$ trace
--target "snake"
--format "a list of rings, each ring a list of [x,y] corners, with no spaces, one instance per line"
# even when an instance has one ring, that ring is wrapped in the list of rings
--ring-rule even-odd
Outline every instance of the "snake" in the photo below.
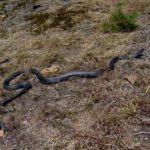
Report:
[[[30,73],[36,76],[39,81],[43,84],[51,85],[52,84],[56,84],[63,81],[68,80],[68,79],[73,77],[86,78],[95,78],[101,75],[107,70],[114,70],[115,66],[115,65],[119,60],[128,59],[138,59],[143,56],[144,48],[141,48],[131,56],[124,55],[122,56],[116,56],[112,57],[105,68],[93,70],[91,71],[74,71],[65,73],[58,76],[48,77],[46,77],[42,74],[37,69],[33,68],[28,68],[19,70],[13,73],[9,76],[4,79],[3,84],[3,88],[7,90],[15,90],[16,92],[13,96],[6,98],[0,102],[2,106],[6,106],[7,104],[11,102],[15,99],[22,96],[23,95],[29,91],[32,87],[32,85],[30,81],[24,81],[11,84],[11,81],[18,77],[19,76],[25,73]]]

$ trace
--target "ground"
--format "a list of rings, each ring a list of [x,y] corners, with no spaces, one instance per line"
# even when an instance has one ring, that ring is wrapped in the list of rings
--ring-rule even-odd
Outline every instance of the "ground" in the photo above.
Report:
[[[115,70],[106,72],[104,75],[94,79],[73,79],[53,85],[43,85],[32,75],[24,76],[18,80],[28,79],[32,82],[33,88],[25,95],[15,100],[6,107],[0,107],[0,121],[4,123],[8,131],[3,135],[3,130],[0,130],[0,150],[98,150],[150,150],[150,50],[150,1],[132,0],[122,0],[125,5],[124,7],[125,11],[133,10],[137,10],[139,14],[138,22],[139,26],[134,32],[103,33],[101,26],[104,20],[108,19],[115,6],[119,1],[117,0],[70,0],[66,1],[62,0],[32,0],[29,2],[25,0],[1,0],[0,5],[0,97],[1,101],[5,97],[13,94],[13,90],[9,92],[3,89],[2,84],[3,79],[8,76],[12,72],[21,68],[32,67],[37,68],[47,76],[57,75],[66,72],[74,70],[88,70],[102,68],[106,66],[111,57],[126,54],[131,55],[141,48],[145,48],[144,56],[141,59],[123,60],[117,63]],[[36,4],[41,4],[40,8],[33,10],[31,7]],[[7,58],[8,62],[2,63]]]

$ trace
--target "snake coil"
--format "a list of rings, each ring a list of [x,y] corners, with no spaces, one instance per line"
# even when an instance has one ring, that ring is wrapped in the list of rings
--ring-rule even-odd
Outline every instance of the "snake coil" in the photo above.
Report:
[[[143,56],[144,48],[143,48],[139,50],[133,55],[134,56],[129,57],[125,55],[123,56],[116,56],[111,59],[106,68],[94,70],[92,71],[76,71],[70,72],[54,77],[49,77],[49,78],[42,75],[37,69],[33,68],[29,68],[17,71],[13,73],[5,79],[4,78],[3,85],[4,89],[9,90],[19,90],[16,94],[11,97],[7,98],[5,98],[2,102],[1,100],[1,105],[5,106],[9,103],[13,101],[15,99],[21,96],[29,91],[32,87],[31,83],[29,81],[25,81],[14,84],[10,84],[10,82],[20,75],[28,72],[34,74],[42,84],[55,84],[60,82],[63,81],[67,80],[72,77],[89,78],[95,78],[101,75],[107,70],[112,70],[115,68],[115,64],[120,60],[125,59],[133,59],[133,58],[137,59]]]

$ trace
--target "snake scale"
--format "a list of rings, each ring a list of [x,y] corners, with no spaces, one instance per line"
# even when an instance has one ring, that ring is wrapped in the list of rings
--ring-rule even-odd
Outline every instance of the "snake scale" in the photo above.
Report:
[[[3,84],[4,89],[9,90],[18,90],[15,95],[11,96],[13,97],[5,98],[5,99],[1,101],[1,105],[5,106],[9,103],[13,101],[15,99],[21,96],[26,93],[32,88],[32,83],[31,85],[30,81],[25,81],[12,84],[9,83],[17,77],[25,73],[31,73],[36,76],[39,81],[43,84],[56,84],[62,81],[68,80],[68,79],[72,77],[89,78],[95,78],[101,75],[107,70],[113,70],[115,66],[115,65],[119,60],[128,59],[137,59],[143,56],[144,48],[141,48],[143,49],[139,49],[134,55],[130,57],[126,55],[122,56],[116,56],[111,59],[108,64],[107,67],[101,69],[97,69],[92,71],[76,71],[65,73],[61,75],[54,77],[46,77],[40,73],[37,69],[33,68],[29,68],[20,70],[13,73],[9,76],[4,79]]]

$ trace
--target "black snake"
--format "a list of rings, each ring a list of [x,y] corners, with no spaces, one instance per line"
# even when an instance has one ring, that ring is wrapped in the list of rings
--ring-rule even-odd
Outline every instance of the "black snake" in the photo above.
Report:
[[[125,55],[123,56],[116,56],[111,59],[106,68],[94,70],[92,71],[76,71],[70,72],[54,77],[49,77],[49,78],[42,75],[38,70],[34,68],[30,68],[17,71],[13,73],[5,79],[4,78],[3,85],[4,89],[9,90],[19,90],[16,94],[11,97],[7,98],[5,98],[2,102],[1,100],[1,105],[5,106],[6,105],[15,99],[21,96],[26,93],[26,92],[32,88],[32,86],[30,82],[29,81],[25,81],[14,84],[10,84],[10,82],[20,75],[28,72],[34,74],[42,84],[55,84],[65,80],[67,80],[72,77],[89,78],[94,78],[98,77],[98,76],[103,74],[106,70],[113,70],[117,61],[124,59],[130,59],[134,58],[137,59],[143,56],[143,52],[145,49],[141,48],[143,49],[138,50],[134,55],[130,57]]]

